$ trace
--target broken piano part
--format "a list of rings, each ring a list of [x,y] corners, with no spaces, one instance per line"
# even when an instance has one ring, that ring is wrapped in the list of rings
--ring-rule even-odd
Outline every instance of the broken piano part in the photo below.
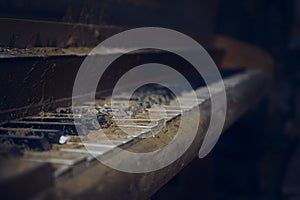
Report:
[[[3,198],[48,199],[49,197],[57,199],[78,199],[90,197],[118,199],[121,194],[124,199],[144,199],[150,197],[196,157],[203,141],[210,117],[210,96],[200,76],[196,76],[185,61],[176,59],[169,53],[149,50],[126,55],[112,65],[112,69],[109,76],[105,76],[102,81],[107,90],[102,90],[97,93],[95,103],[89,102],[78,108],[85,111],[84,116],[72,113],[71,97],[73,83],[81,63],[92,48],[83,46],[79,47],[60,48],[56,47],[8,48],[1,48],[0,57],[1,94],[0,128],[1,162],[0,193]],[[183,112],[192,122],[194,118],[194,105],[188,91],[183,91],[181,96],[175,97],[170,91],[158,86],[151,86],[143,88],[132,96],[122,94],[115,101],[120,105],[119,109],[112,108],[110,104],[110,97],[109,92],[116,80],[125,72],[138,64],[146,63],[153,60],[164,63],[184,72],[189,79],[198,97],[197,107],[201,114],[200,127],[192,144],[180,158],[168,166],[159,170],[148,173],[127,174],[108,167],[100,162],[96,158],[115,156],[120,148],[127,151],[140,152],[153,151],[169,143],[175,135]],[[243,115],[260,102],[265,95],[272,66],[272,60],[268,54],[254,47],[220,36],[214,36],[212,43],[207,49],[220,68],[224,81],[227,97],[227,112],[224,131]],[[106,28],[90,25],[89,28],[102,31],[107,35],[120,31],[120,28]],[[41,25],[48,22],[14,20],[10,19],[9,23],[14,24],[25,23],[29,26]],[[52,23],[65,35],[75,24]],[[87,127],[82,136],[78,134],[76,128],[78,121]],[[95,56],[109,56],[112,52],[107,50]],[[86,39],[85,25],[80,24],[76,27],[82,30]],[[99,137],[97,133],[100,129],[105,133],[106,138]],[[121,107],[126,101],[130,103],[130,109]],[[177,98],[182,99],[185,104],[179,107]],[[88,119],[88,115],[96,115],[98,120]],[[250,63],[248,61],[249,51],[253,57]],[[4,19],[0,19],[0,23],[5,23]],[[217,91],[211,95],[219,95]]]

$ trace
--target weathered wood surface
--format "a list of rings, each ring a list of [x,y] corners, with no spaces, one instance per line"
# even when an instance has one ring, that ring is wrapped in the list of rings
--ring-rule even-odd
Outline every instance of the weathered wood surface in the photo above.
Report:
[[[84,1],[76,0],[64,0],[53,3],[53,1],[47,0],[38,1],[32,0],[21,1],[15,0],[0,0],[0,17],[10,18],[29,19],[76,23],[89,24],[127,26],[134,27],[155,26],[175,29],[180,31],[185,30],[196,32],[201,32],[207,35],[212,35],[214,29],[217,10],[217,0],[205,1],[207,0],[186,0],[188,1],[174,0],[171,2],[164,0],[125,0],[121,1],[117,0],[88,0]]]
[[[61,49],[53,48],[40,48],[12,50],[0,53],[0,118],[0,123],[10,119],[16,119],[24,116],[35,115],[42,110],[47,111],[52,110],[60,106],[69,106],[71,103],[71,99],[74,81],[81,64],[92,48],[80,48],[73,48]],[[99,90],[99,93],[104,93],[111,89],[116,81],[128,70],[139,65],[151,62],[161,63],[173,67],[185,75],[193,77],[199,77],[193,68],[183,59],[171,53],[156,51],[148,51],[146,52],[136,52],[122,56],[109,66],[109,70],[105,73],[101,79],[102,90]],[[93,56],[102,57],[108,57],[113,55],[109,49]],[[218,49],[212,49],[210,52],[212,56],[216,55],[215,60],[218,61],[220,53]]]
[[[49,163],[37,163],[25,161],[19,159],[13,158],[1,158],[0,163],[0,199],[29,199],[33,196],[50,187],[54,184],[51,167]]]

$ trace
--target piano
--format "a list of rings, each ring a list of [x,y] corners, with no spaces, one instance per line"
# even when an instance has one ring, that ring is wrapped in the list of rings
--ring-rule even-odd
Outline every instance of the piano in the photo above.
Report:
[[[153,26],[169,28],[181,31],[203,45],[220,70],[224,83],[227,100],[227,110],[223,132],[227,129],[246,113],[255,107],[265,96],[272,76],[273,62],[271,55],[256,47],[224,36],[214,34],[214,23],[216,12],[217,1],[188,1],[182,10],[182,1],[177,0],[172,3],[164,1],[100,1],[62,1],[54,3],[48,0],[38,2],[30,0],[24,1],[4,1],[0,3],[7,9],[1,9],[0,22],[2,29],[0,36],[0,157],[1,161],[0,190],[0,197],[12,199],[80,199],[84,198],[95,199],[148,199],[197,157],[205,136],[210,120],[211,97],[202,78],[188,62],[169,52],[152,49],[137,51],[122,55],[105,71],[97,90],[95,102],[85,102],[80,106],[72,105],[72,95],[75,78],[82,63],[96,45],[108,38],[124,31],[143,26]],[[150,152],[167,145],[176,135],[183,113],[188,121],[195,121],[194,109],[198,108],[202,118],[194,123],[199,125],[195,138],[189,147],[178,159],[161,169],[143,173],[127,173],[112,168],[99,161],[117,156],[120,149],[132,152]],[[171,66],[187,78],[198,97],[197,103],[190,106],[193,101],[187,91],[176,97],[173,93],[161,86],[153,85],[142,87],[131,96],[121,93],[115,101],[120,106],[130,101],[130,109],[125,108],[114,109],[111,104],[111,97],[113,88],[122,75],[138,65],[155,62]],[[77,108],[86,113],[94,113],[98,120],[88,119],[84,122],[87,128],[84,135],[78,133],[78,119],[82,120],[81,115],[73,113]],[[115,49],[107,48],[92,55],[100,59],[113,56]],[[177,97],[186,103],[185,107],[178,106]],[[99,125],[107,137],[99,137]],[[185,133],[194,131],[191,126]],[[149,117],[149,113],[156,114],[156,117]],[[211,95],[219,95],[217,91]]]

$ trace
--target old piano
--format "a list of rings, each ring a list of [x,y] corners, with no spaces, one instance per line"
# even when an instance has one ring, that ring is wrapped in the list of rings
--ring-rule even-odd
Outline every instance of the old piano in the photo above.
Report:
[[[267,53],[253,46],[213,33],[217,1],[189,1],[182,6],[183,1],[177,0],[170,4],[166,1],[97,1],[91,0],[85,1],[67,0],[54,2],[47,0],[37,2],[32,0],[21,1],[1,0],[0,5],[0,94],[0,195],[1,199],[121,199],[147,199],[196,158],[204,138],[211,113],[206,112],[211,105],[210,98],[201,77],[183,60],[168,52],[154,50],[136,51],[121,57],[111,65],[102,80],[102,89],[97,91],[95,104],[86,101],[86,112],[96,112],[100,126],[105,132],[110,141],[97,138],[97,132],[92,121],[88,121],[90,128],[85,136],[78,136],[72,111],[72,91],[76,75],[81,64],[95,46],[107,38],[130,28],[149,26],[172,28],[188,35],[204,46],[219,68],[223,78],[227,96],[227,112],[224,131],[234,123],[244,114],[257,105],[266,94],[272,74],[273,60]],[[122,96],[116,101],[121,104],[126,101],[131,101],[131,110],[119,110],[120,118],[111,118],[112,109],[110,103],[111,89],[119,78],[127,71],[135,66],[150,62],[162,63],[175,68],[186,76],[197,93],[202,94],[202,99],[197,106],[201,112],[200,127],[194,141],[184,154],[174,162],[164,168],[146,173],[126,173],[111,168],[101,163],[86,150],[81,137],[86,137],[85,144],[92,147],[97,156],[116,156],[114,149],[121,148],[130,151],[152,151],[168,143],[175,133],[181,117],[181,109],[170,104],[176,98],[167,90],[161,87],[143,88],[132,97]],[[167,112],[154,120],[149,120],[147,114],[150,110],[158,112],[163,108]],[[129,130],[130,135],[122,133],[115,125],[114,120]],[[94,56],[105,57],[114,53],[113,49],[107,49]],[[142,137],[153,130],[161,130],[151,137]],[[129,119],[126,112],[135,113]],[[194,119],[191,113],[187,115],[191,121]],[[188,103],[188,97],[183,94],[180,98],[185,98]]]

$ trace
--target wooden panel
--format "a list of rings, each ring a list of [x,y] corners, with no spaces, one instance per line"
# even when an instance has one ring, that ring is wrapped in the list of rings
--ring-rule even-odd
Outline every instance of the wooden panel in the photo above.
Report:
[[[93,47],[95,46],[105,39],[126,29],[120,28],[113,26],[102,26],[90,25],[55,22],[48,21],[26,20],[18,19],[0,18],[0,25],[2,28],[0,38],[0,46],[3,47],[24,48],[35,47],[64,47],[89,46]]]
[[[51,168],[48,163],[36,163],[23,161],[16,159],[0,159],[0,199],[28,199],[32,196],[51,186],[53,184]]]
[[[36,1],[34,0],[26,0],[22,1],[16,0],[0,0],[0,17],[7,17],[59,21],[89,24],[104,24],[135,27],[140,26],[159,26],[177,29],[194,31],[199,32],[212,33],[214,29],[216,11],[217,4],[217,0],[205,1],[207,0],[188,0],[184,1],[180,0],[175,0],[171,1],[165,0],[155,0],[151,1],[145,0],[88,0],[84,1],[76,0],[64,0],[53,3],[53,1],[47,0]]]
[[[273,59],[270,54],[256,47],[243,42],[232,39],[227,37],[221,36],[215,36],[214,39],[214,46],[216,47],[225,49],[223,57],[220,64],[221,68],[231,68],[242,67],[248,69],[261,69],[267,73],[272,76],[273,72],[274,63]]]

